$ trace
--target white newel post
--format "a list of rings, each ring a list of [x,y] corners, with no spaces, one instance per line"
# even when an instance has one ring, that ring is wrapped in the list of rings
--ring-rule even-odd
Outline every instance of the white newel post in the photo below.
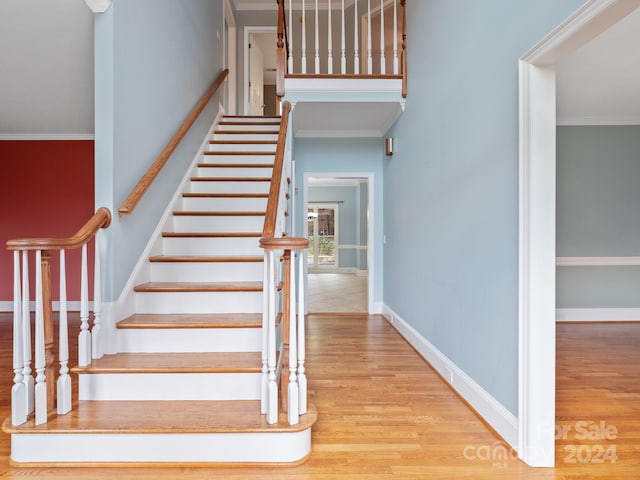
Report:
[[[14,374],[11,395],[12,425],[19,425],[27,421],[27,407],[26,388],[24,382],[23,371],[24,365],[22,329],[22,317],[20,265],[20,254],[17,250],[13,252],[14,262],[14,280],[13,317],[13,370]]]
[[[275,326],[276,312],[276,284],[275,280],[276,252],[273,250],[268,250],[270,270],[269,289],[268,342],[268,374],[269,378],[268,391],[268,402],[267,423],[274,424],[278,422],[278,388],[276,374],[276,330]]]
[[[60,275],[59,324],[59,354],[60,370],[59,377],[57,381],[57,413],[61,415],[68,413],[71,409],[71,392],[72,382],[69,373],[68,363],[69,359],[67,299],[66,284],[66,272],[65,249],[60,249]]]
[[[288,41],[289,45],[288,47],[289,51],[288,58],[288,73],[293,73],[294,64],[293,59],[293,38],[294,38],[292,26],[293,11],[292,6],[292,0],[289,0],[289,20]]]
[[[327,64],[328,70],[327,74],[333,74],[333,63],[332,40],[332,9],[331,0],[329,0],[328,11],[328,60],[327,58],[328,66]]]

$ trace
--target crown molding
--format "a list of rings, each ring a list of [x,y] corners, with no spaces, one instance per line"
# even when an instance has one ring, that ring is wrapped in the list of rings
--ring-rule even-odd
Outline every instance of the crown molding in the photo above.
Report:
[[[85,2],[90,9],[95,13],[103,13],[112,5],[112,0],[85,0]]]

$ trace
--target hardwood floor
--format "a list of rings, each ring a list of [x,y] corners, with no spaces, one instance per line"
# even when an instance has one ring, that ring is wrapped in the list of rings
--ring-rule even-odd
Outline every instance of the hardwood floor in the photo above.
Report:
[[[556,448],[557,465],[555,469],[531,469],[515,458],[494,459],[503,444],[382,318],[352,315],[321,316],[310,316],[308,322],[308,367],[310,399],[317,407],[319,418],[313,430],[313,453],[307,462],[296,467],[264,468],[167,466],[147,465],[136,467],[19,468],[9,465],[9,435],[0,434],[0,478],[41,477],[67,479],[271,479],[475,479],[637,479],[640,474],[640,324],[558,324],[558,367],[557,410],[559,438]],[[0,387],[0,416],[7,417],[11,378],[11,323],[9,315],[0,314],[0,367],[3,373]]]

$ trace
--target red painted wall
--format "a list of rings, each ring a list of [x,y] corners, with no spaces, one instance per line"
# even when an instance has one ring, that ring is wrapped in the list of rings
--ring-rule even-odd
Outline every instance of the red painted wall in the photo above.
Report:
[[[13,253],[6,250],[6,242],[10,239],[29,237],[67,237],[72,235],[94,214],[94,142],[90,140],[84,141],[59,140],[49,141],[0,141],[0,302],[13,300]],[[79,301],[80,265],[80,250],[67,251],[67,296],[70,301]],[[58,252],[53,252],[52,267],[53,299],[58,301]],[[30,268],[33,273],[35,255],[30,256]],[[89,245],[90,267],[93,257],[93,246]],[[32,301],[34,281],[31,273]],[[89,278],[91,282],[93,273],[91,269]]]

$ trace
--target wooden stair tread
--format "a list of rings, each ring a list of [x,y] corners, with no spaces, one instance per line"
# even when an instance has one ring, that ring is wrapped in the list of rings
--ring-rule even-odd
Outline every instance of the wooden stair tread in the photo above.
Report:
[[[173,214],[175,216],[265,216],[266,212],[264,211],[174,211]]]
[[[147,282],[134,287],[134,291],[139,292],[262,292],[262,282]]]
[[[270,425],[266,423],[265,416],[260,413],[260,401],[252,400],[236,400],[232,401],[81,401],[66,415],[50,415],[49,422],[35,427],[33,419],[20,426],[12,426],[10,417],[6,419],[2,427],[5,432],[10,434],[31,433],[48,434],[77,433],[81,434],[94,433],[134,433],[138,434],[155,433],[222,433],[297,432],[310,428],[317,419],[317,411],[314,405],[308,404],[308,414],[300,416],[300,423],[292,426],[288,424],[285,413],[281,413],[278,424]]]
[[[192,238],[190,237],[199,238],[259,238],[262,236],[262,232],[163,232],[162,236],[166,238]]]
[[[232,122],[224,120],[224,119],[217,124],[220,125],[240,125],[244,126],[259,125],[266,125],[273,126],[280,125],[279,117],[272,117],[274,118],[278,118],[278,121],[250,121],[249,118],[257,118],[255,117],[242,117],[247,119],[246,121],[242,121]]]
[[[206,151],[202,154],[206,156],[225,155],[231,155],[231,156],[235,155],[262,156],[269,156],[274,157],[276,152],[270,151],[272,152],[262,151],[245,151],[247,150],[239,151],[227,151],[217,150],[215,151]]]
[[[183,198],[268,198],[268,193],[197,193],[187,192],[182,194]]]
[[[261,328],[262,324],[262,313],[243,313],[241,314],[135,314],[120,321],[116,324],[118,329],[167,329],[190,328]]]
[[[77,366],[72,368],[71,372],[86,374],[109,373],[254,373],[261,372],[261,352],[178,352],[154,353],[120,353],[112,355],[106,355],[99,359],[93,359],[90,365],[81,367]]]
[[[248,263],[257,263],[265,261],[263,256],[200,256],[196,255],[192,256],[182,256],[160,255],[148,257],[150,262],[182,263]]]

